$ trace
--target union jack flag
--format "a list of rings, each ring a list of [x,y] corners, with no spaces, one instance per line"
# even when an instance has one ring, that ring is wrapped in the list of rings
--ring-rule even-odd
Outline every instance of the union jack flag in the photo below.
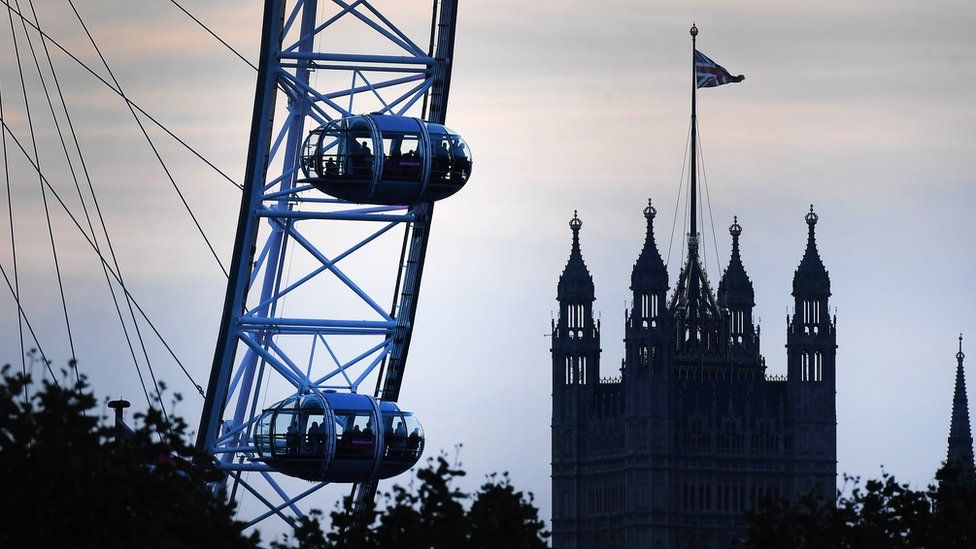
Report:
[[[701,52],[696,49],[694,53],[696,84],[697,88],[713,87],[729,83],[738,83],[745,79],[744,75],[733,76],[723,67],[714,62]]]

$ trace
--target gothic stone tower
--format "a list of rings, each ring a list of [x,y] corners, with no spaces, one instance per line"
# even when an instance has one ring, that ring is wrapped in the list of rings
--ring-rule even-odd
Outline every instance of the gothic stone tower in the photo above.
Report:
[[[553,394],[552,449],[553,547],[558,548],[725,547],[744,531],[743,513],[765,496],[796,497],[810,491],[831,499],[834,495],[836,471],[835,356],[835,322],[827,315],[830,281],[817,249],[815,235],[816,213],[808,213],[808,245],[792,282],[795,310],[787,329],[788,376],[769,377],[760,350],[760,329],[754,322],[755,291],[742,262],[740,240],[743,230],[736,219],[731,227],[732,253],[715,295],[699,259],[697,234],[689,235],[687,254],[677,282],[669,297],[669,277],[654,237],[655,209],[649,204],[644,210],[647,227],[644,243],[631,275],[632,306],[625,314],[625,353],[619,377],[600,377],[599,324],[593,321],[594,284],[583,260],[579,239],[582,222],[573,215],[571,255],[558,284],[559,317],[552,324]]]
[[[600,353],[599,325],[593,322],[592,306],[595,296],[594,283],[581,254],[579,235],[582,223],[575,214],[569,224],[572,231],[572,246],[569,260],[559,280],[557,291],[559,306],[558,320],[552,323],[552,385],[553,389],[552,442],[552,484],[553,504],[560,509],[553,517],[560,522],[560,531],[571,532],[566,540],[575,539],[576,526],[579,516],[579,471],[581,440],[593,400],[593,388],[597,383]],[[575,547],[574,543],[567,542],[564,546]]]

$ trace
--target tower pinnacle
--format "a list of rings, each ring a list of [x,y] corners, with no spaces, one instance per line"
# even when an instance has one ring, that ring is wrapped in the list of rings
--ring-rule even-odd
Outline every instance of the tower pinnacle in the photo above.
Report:
[[[578,210],[574,210],[574,217],[570,220],[569,225],[574,234],[574,237],[578,237],[578,233],[582,225],[582,221],[578,218]]]
[[[656,208],[653,207],[651,198],[649,198],[647,207],[643,211],[645,217],[649,222],[655,218],[656,214]]]
[[[960,468],[965,479],[972,480],[974,473],[973,440],[971,433],[963,363],[965,355],[962,350],[962,333],[959,337],[959,350],[956,355],[957,363],[950,429],[948,441],[947,464]]]
[[[718,299],[721,306],[726,307],[746,306],[750,308],[754,306],[754,299],[755,295],[753,286],[744,268],[741,258],[739,240],[743,227],[737,222],[737,215],[728,230],[732,237],[732,250],[728,265],[720,281],[718,289]]]
[[[817,247],[815,229],[819,217],[811,204],[809,212],[804,216],[808,226],[808,240],[804,255],[794,275],[793,284],[793,293],[794,297],[807,296],[830,296],[830,282],[828,273],[819,255]]]
[[[733,225],[731,225],[729,229],[730,233],[733,237],[733,246],[737,248],[738,246],[738,238],[741,234],[742,228],[737,221],[737,216],[734,216]]]
[[[557,299],[581,300],[585,302],[590,302],[594,301],[595,291],[593,281],[583,259],[579,238],[582,222],[578,215],[578,211],[574,210],[573,218],[569,222],[569,226],[572,232],[572,243],[570,256],[559,281]]]
[[[656,208],[652,205],[652,201],[648,198],[648,205],[644,208],[643,213],[646,220],[646,234],[643,247],[632,271],[631,289],[639,293],[645,293],[658,290],[666,291],[668,287],[668,274],[654,237],[653,224],[656,214]]]
[[[818,222],[819,216],[815,213],[813,204],[811,203],[809,213],[805,217],[807,222],[811,227],[811,231],[813,226]]]

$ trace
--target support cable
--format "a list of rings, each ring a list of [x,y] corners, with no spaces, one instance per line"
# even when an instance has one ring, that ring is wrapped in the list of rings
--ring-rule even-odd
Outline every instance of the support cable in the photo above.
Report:
[[[708,208],[708,212],[713,236],[713,242],[716,255],[716,266],[718,269],[718,276],[721,276],[721,257],[718,250],[715,229],[714,217],[713,216],[705,167],[702,149],[701,134],[699,130],[698,135],[698,145],[700,162],[703,185]]]
[[[126,101],[126,105],[147,141],[163,170],[177,193],[185,208],[225,277],[229,279],[229,274],[220,259],[216,251],[189,205],[185,197],[168,168],[138,115],[126,97],[120,83],[114,74],[82,17],[76,7],[73,0],[67,0],[69,4],[99,57],[119,92]]]
[[[243,190],[243,186],[220,169],[167,127],[137,104],[129,99],[105,79],[49,35],[40,30],[34,23],[30,21],[18,10],[13,8],[7,0],[0,0],[1,3],[40,34],[63,53],[113,92],[118,95],[129,105],[166,133],[187,150],[225,179],[239,190]]]
[[[58,120],[51,95],[36,55],[25,22],[21,19],[26,37],[27,36],[38,73],[47,101],[78,196],[80,200],[92,240],[99,253],[101,252],[89,210],[83,193],[64,137],[64,133]],[[121,271],[98,204],[91,180],[63,94],[58,77],[43,35],[41,39],[46,57],[68,126],[88,184],[104,234],[109,247],[115,268],[121,279]],[[110,291],[115,309],[135,367],[142,382],[143,377],[123,315],[112,282],[104,265],[102,265],[103,275]],[[131,302],[127,300],[129,312],[158,397],[162,401],[159,388]],[[40,29],[40,23],[32,0],[28,0],[30,8],[38,29]],[[143,382],[143,392],[148,393]]]
[[[219,36],[205,24],[191,13],[183,6],[175,0],[169,0],[174,5],[202,28],[221,44],[237,57],[256,71],[259,70],[257,66],[247,59],[237,50]]]
[[[703,181],[698,187],[698,194],[697,198],[698,210],[698,218],[700,221],[700,229],[699,248],[701,251],[703,265],[702,267],[704,275],[707,279],[708,274],[707,267],[707,245],[704,244],[704,235],[707,234],[707,226],[705,212],[705,201],[703,187]],[[702,170],[699,162],[697,168],[698,179],[701,180],[702,176]],[[700,146],[697,146],[697,150],[696,154],[700,154]],[[698,129],[696,119],[696,133]]]
[[[62,307],[72,361],[76,361],[76,355],[67,307],[60,267],[47,198],[47,194],[43,182],[39,176],[38,181],[41,193],[49,239],[59,288]],[[19,50],[19,46],[13,22],[13,17],[8,8],[8,20],[14,47],[21,87],[25,103],[25,111],[31,138],[34,162],[38,167],[38,172],[40,176],[40,163],[29,99],[27,92]]]
[[[6,132],[0,131],[0,140],[2,146],[4,177],[6,190],[7,206],[9,220],[10,240],[13,263],[14,284],[11,288],[15,301],[18,305],[18,312],[17,316],[20,357],[22,368],[22,372],[26,378],[27,373],[25,347],[24,346],[23,319],[19,311],[20,295],[19,272],[17,256],[14,220],[9,170],[8,153],[6,143]],[[0,120],[4,115],[3,110],[2,85],[0,85]],[[29,389],[26,383],[24,388],[25,396],[25,402],[29,400]]]
[[[123,284],[117,273],[115,272],[87,234],[80,223],[57,192],[46,178],[40,171],[39,167],[34,163],[26,149],[5,120],[0,119],[0,124],[13,140],[35,171],[39,173],[42,181],[51,192],[74,225],[105,266],[126,295],[130,299],[142,318],[150,328],[179,367],[201,396],[205,396],[203,389],[195,380],[189,372],[135,298]]]
[[[42,360],[57,387],[61,387],[51,367],[51,361],[47,359],[47,355],[44,352],[37,337],[32,325],[29,321],[23,308],[20,299],[11,283],[6,271],[0,263],[0,273],[3,277],[9,290],[14,298],[18,309],[18,316],[23,318],[34,341],[36,348],[40,352]]]
[[[672,249],[675,232],[678,210],[681,200],[682,189],[684,188],[684,176],[687,165],[688,158],[688,154],[683,154],[684,158],[679,179],[679,188],[676,196],[676,200],[671,231],[671,236],[668,249],[667,258],[664,263],[668,266]],[[689,122],[689,128],[686,137],[686,144],[684,148],[684,152],[687,153],[689,149],[690,136],[691,130],[691,125]]]
[[[681,235],[681,251],[686,250],[688,245],[688,231],[690,231],[689,220],[691,209],[689,202],[691,194],[691,189],[690,185],[685,189],[684,198],[684,203],[682,209],[683,214],[683,219]]]

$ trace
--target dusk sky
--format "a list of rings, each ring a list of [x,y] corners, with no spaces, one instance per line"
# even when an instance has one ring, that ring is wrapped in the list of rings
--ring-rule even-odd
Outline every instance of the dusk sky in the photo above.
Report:
[[[474,150],[474,174],[465,189],[437,206],[409,363],[400,401],[417,412],[428,432],[428,456],[459,443],[471,488],[491,471],[510,470],[515,485],[535,493],[544,517],[549,518],[550,324],[557,280],[570,251],[569,217],[580,211],[583,255],[595,281],[602,332],[602,376],[618,376],[631,269],[644,239],[642,208],[651,197],[658,208],[656,239],[664,252],[670,240],[690,115],[691,22],[698,23],[698,48],[746,81],[699,92],[699,125],[712,212],[703,229],[709,278],[717,284],[730,250],[728,228],[735,214],[743,227],[742,258],[756,289],[763,352],[770,374],[785,374],[785,320],[792,303],[791,280],[807,241],[803,215],[815,204],[819,250],[831,278],[839,347],[837,358],[838,472],[877,477],[883,469],[917,485],[929,482],[945,456],[958,334],[976,361],[976,101],[976,11],[969,2],[762,2],[461,1],[448,122]],[[130,290],[199,382],[209,375],[226,282],[122,101],[60,52],[51,51]],[[239,182],[244,170],[256,73],[168,2],[95,1],[76,3],[127,95]],[[50,209],[80,366],[100,396],[120,396],[145,405],[97,259],[59,208]],[[8,136],[7,146],[23,304],[47,354],[58,367],[70,358],[37,177]],[[224,264],[230,261],[241,193],[153,126],[147,127]],[[42,168],[54,187],[69,197],[74,190],[19,21],[14,16]],[[261,22],[261,2],[186,2],[185,6],[246,57],[256,62]],[[0,28],[0,77],[5,121],[22,141],[29,136],[13,44],[7,21]],[[101,65],[66,1],[36,6],[44,30],[88,64]],[[149,349],[157,375],[186,397],[177,410],[195,425],[203,401],[155,341]],[[375,2],[420,43],[427,42],[428,2]],[[19,366],[16,307],[6,287],[0,287],[0,361]],[[0,265],[13,272],[6,200],[0,225]],[[682,258],[678,233],[668,262],[673,284]]]

